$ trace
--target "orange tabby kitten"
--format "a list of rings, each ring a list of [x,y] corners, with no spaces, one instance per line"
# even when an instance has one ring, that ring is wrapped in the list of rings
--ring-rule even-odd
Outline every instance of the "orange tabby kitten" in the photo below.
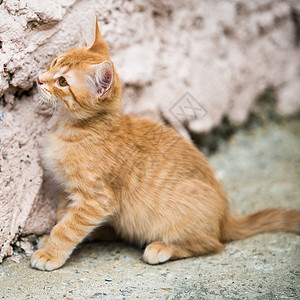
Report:
[[[101,35],[96,20],[95,38],[91,47],[71,50],[57,57],[51,64],[46,72],[38,76],[37,82],[43,96],[48,101],[61,104],[63,108],[63,113],[54,131],[48,138],[42,151],[42,158],[46,167],[51,170],[62,190],[57,216],[57,225],[53,228],[49,237],[44,238],[40,249],[33,254],[31,261],[32,267],[42,270],[53,270],[62,266],[79,243],[97,228],[99,234],[107,234],[107,228],[113,228],[117,235],[125,240],[147,246],[142,259],[151,264],[156,264],[171,260],[221,251],[225,242],[245,238],[257,233],[268,231],[300,231],[300,212],[287,210],[280,208],[269,209],[245,216],[230,216],[227,199],[205,158],[195,147],[181,138],[170,128],[144,120],[121,114],[121,84],[113,64],[109,58],[109,50]]]

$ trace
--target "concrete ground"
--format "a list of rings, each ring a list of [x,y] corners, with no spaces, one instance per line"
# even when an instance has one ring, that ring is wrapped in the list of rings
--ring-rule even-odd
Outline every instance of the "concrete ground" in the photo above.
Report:
[[[20,263],[16,263],[9,257],[0,267],[0,298],[5,299],[177,299],[300,299],[300,235],[284,233],[276,234],[263,234],[241,241],[228,244],[225,251],[219,254],[170,262],[156,266],[147,265],[141,260],[142,250],[120,243],[92,243],[81,245],[62,269],[49,272],[44,272],[31,269],[29,265],[29,258],[22,254],[15,253],[14,260],[19,259]],[[289,120],[279,124],[269,123],[262,127],[240,130],[230,138],[229,142],[222,142],[217,154],[212,155],[209,159],[223,183],[231,201],[233,213],[248,213],[268,207],[281,206],[300,209],[300,120]]]

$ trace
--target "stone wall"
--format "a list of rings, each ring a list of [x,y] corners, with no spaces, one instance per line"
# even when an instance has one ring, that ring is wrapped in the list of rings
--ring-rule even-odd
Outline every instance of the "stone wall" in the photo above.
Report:
[[[38,142],[43,133],[49,131],[55,122],[52,109],[46,106],[39,107],[35,78],[44,69],[56,54],[75,46],[81,39],[90,40],[93,16],[97,14],[100,28],[111,49],[111,55],[124,85],[123,107],[125,112],[157,120],[167,120],[184,138],[189,138],[188,130],[198,133],[207,132],[220,124],[225,116],[232,124],[241,124],[246,120],[256,98],[268,87],[272,86],[278,95],[276,105],[280,113],[287,115],[297,112],[300,107],[300,48],[300,1],[274,0],[254,0],[250,1],[232,0],[217,1],[193,0],[132,1],[60,0],[55,1],[47,0],[0,0],[0,148],[0,259],[12,252],[11,244],[22,234],[42,234],[50,230],[54,223],[55,207],[55,196],[53,183],[45,178],[38,156]]]

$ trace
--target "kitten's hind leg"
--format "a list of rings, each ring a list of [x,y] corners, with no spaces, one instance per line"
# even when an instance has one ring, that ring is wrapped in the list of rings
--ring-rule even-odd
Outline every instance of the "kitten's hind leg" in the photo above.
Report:
[[[224,249],[223,244],[216,240],[209,239],[209,243],[205,242],[205,243],[167,244],[163,242],[158,242],[158,241],[150,243],[146,248],[143,255],[143,260],[150,264],[156,264],[163,263],[169,260],[175,260],[177,259],[203,255],[216,252],[219,252]]]
[[[172,255],[173,252],[171,247],[167,246],[164,242],[151,242],[146,248],[143,255],[143,260],[148,263],[151,264],[157,264],[165,262],[171,259]]]

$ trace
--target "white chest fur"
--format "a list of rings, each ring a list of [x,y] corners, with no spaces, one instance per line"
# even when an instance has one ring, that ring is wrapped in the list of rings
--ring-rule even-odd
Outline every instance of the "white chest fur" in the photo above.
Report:
[[[58,139],[53,133],[45,138],[43,142],[43,146],[41,150],[41,153],[42,163],[46,170],[50,171],[52,174],[53,178],[61,183],[65,180],[66,180],[65,175],[66,175],[64,171],[63,172],[63,167],[65,155],[67,150],[63,142]]]
[[[54,133],[46,138],[41,153],[42,160],[44,167],[52,173],[52,177],[62,186],[68,188],[72,188],[84,185],[91,186],[95,185],[98,180],[100,179],[103,172],[99,163],[102,159],[101,155],[98,150],[100,145],[96,145],[88,139],[84,139],[75,141],[70,141],[62,139],[61,137]]]

